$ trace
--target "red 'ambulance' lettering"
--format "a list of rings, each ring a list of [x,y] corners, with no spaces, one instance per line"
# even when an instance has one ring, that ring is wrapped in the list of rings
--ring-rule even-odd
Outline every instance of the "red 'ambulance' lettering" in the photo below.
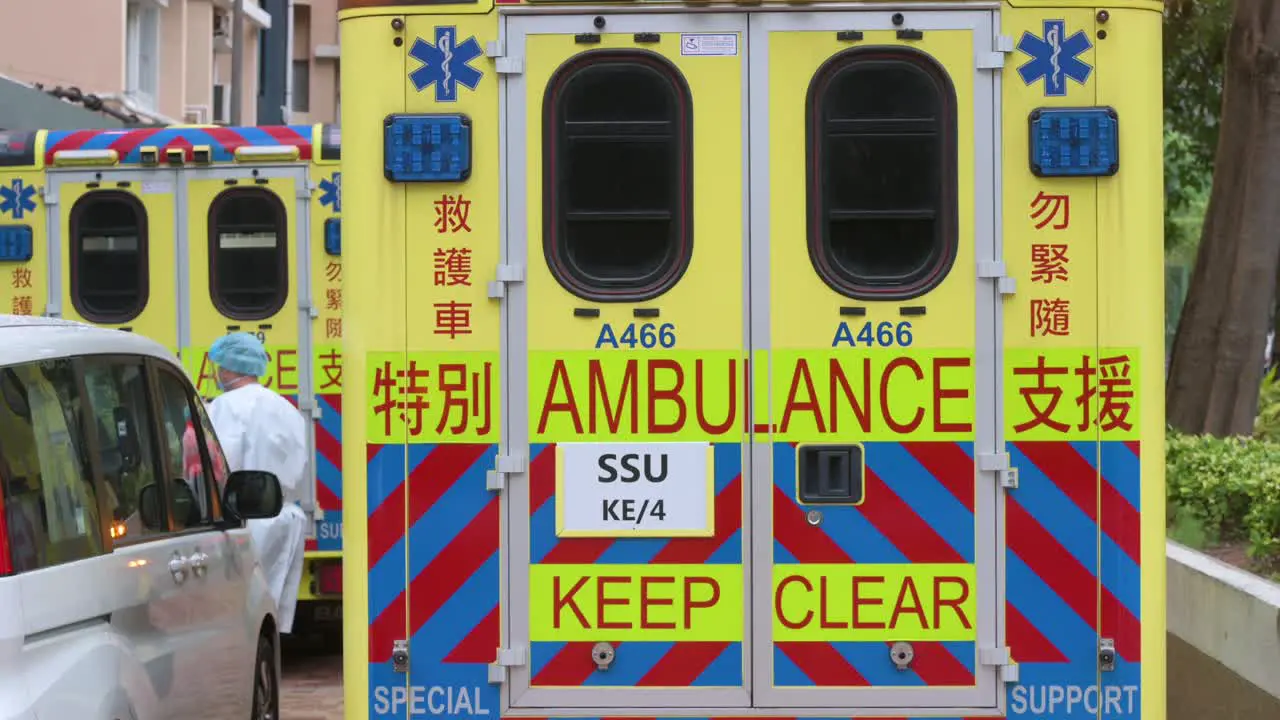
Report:
[[[861,368],[845,367],[856,362],[833,358],[829,359],[826,397],[821,397],[816,388],[809,362],[803,359],[798,360],[791,377],[778,431],[786,433],[795,415],[810,414],[813,418],[814,428],[820,433],[839,431],[841,409],[849,408],[861,432],[869,433],[881,426],[897,434],[908,434],[920,430],[928,417],[930,431],[937,433],[954,433],[971,432],[974,424],[968,419],[956,420],[944,413],[944,400],[963,400],[971,398],[971,391],[965,385],[944,382],[943,371],[949,368],[969,368],[973,364],[969,358],[932,358],[920,360],[910,357],[898,357],[889,361],[880,373],[873,368],[871,357],[861,359]],[[930,406],[920,404],[905,410],[900,402],[895,402],[896,411],[891,407],[890,398],[894,393],[902,398],[919,397],[922,383]]]

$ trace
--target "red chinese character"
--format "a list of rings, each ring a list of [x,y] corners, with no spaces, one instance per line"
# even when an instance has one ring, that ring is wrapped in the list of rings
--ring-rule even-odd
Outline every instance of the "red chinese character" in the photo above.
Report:
[[[332,261],[329,261],[325,268],[325,273],[326,279],[330,282],[339,282],[341,279],[342,272],[342,267],[340,263]]]
[[[436,327],[435,334],[447,335],[454,340],[459,335],[471,335],[470,322],[470,315],[471,303],[460,303],[451,301],[446,303],[435,303],[436,315]]]
[[[318,357],[321,362],[320,368],[323,373],[325,378],[319,389],[322,392],[329,388],[341,388],[342,370],[342,356],[338,351],[334,350],[322,355]]]
[[[1070,308],[1068,300],[1058,299],[1031,299],[1031,336],[1065,336],[1069,335]]]
[[[18,267],[13,270],[11,274],[12,280],[12,287],[16,289],[27,288],[32,288],[32,273],[30,269],[22,267]]]
[[[328,288],[326,291],[326,308],[329,310],[335,310],[340,311],[342,307],[342,290],[339,288]]]
[[[1069,213],[1070,199],[1068,195],[1047,195],[1041,190],[1031,203],[1033,211],[1030,219],[1035,220],[1044,215],[1044,219],[1036,224],[1036,229],[1042,229],[1054,221],[1053,229],[1058,230],[1069,228],[1070,212]],[[1060,213],[1062,217],[1060,222],[1056,222]]]
[[[471,232],[468,222],[471,201],[464,199],[461,194],[456,197],[445,193],[440,200],[435,201],[436,219],[435,224],[438,234],[451,233],[456,233],[460,231]]]
[[[1031,248],[1032,270],[1031,281],[1051,284],[1055,279],[1068,280],[1068,269],[1067,246],[1063,244],[1033,244]]]
[[[435,286],[471,285],[470,278],[472,269],[471,252],[470,248],[436,248],[434,255],[434,282]]]
[[[1036,385],[1032,387],[1020,387],[1019,391],[1032,415],[1031,419],[1014,427],[1015,432],[1024,432],[1039,425],[1044,425],[1060,432],[1068,431],[1069,425],[1053,419],[1053,414],[1061,399],[1063,392],[1062,388],[1046,385],[1050,375],[1066,375],[1069,370],[1065,367],[1050,367],[1045,365],[1045,356],[1039,355],[1035,367],[1013,369],[1013,375],[1018,376],[1030,375],[1036,377]],[[1047,403],[1043,408],[1035,401],[1039,397],[1047,397]]]
[[[452,435],[459,435],[466,431],[469,419],[475,418],[481,423],[475,428],[476,434],[483,436],[489,432],[491,424],[491,415],[489,402],[491,389],[491,363],[487,362],[483,364],[483,372],[471,372],[469,388],[466,364],[441,364],[438,369],[438,388],[444,395],[444,406],[436,429],[436,433],[442,433],[447,425],[453,408],[457,408],[459,412],[458,420],[449,430]]]
[[[1089,429],[1092,420],[1091,407],[1091,401],[1096,393],[1096,388],[1094,384],[1094,377],[1098,370],[1091,365],[1090,357],[1086,355],[1082,357],[1081,365],[1073,371],[1081,380],[1081,389],[1076,401],[1081,410],[1081,419],[1077,427],[1081,432]]]
[[[429,388],[428,383],[430,371],[426,368],[420,368],[416,360],[410,360],[406,374],[407,382],[400,390],[401,394],[406,395],[407,399],[401,406],[405,412],[401,415],[408,423],[408,432],[410,436],[417,436],[421,434],[423,427],[423,414],[430,406],[427,396]]]
[[[327,340],[328,339],[342,338],[342,318],[326,318],[325,332]]]
[[[397,393],[397,381],[405,375],[403,371],[393,371],[391,361],[384,361],[380,367],[376,367],[372,391],[374,402],[371,409],[376,417],[381,416],[383,420],[383,434],[390,437],[392,430],[392,411],[400,406]]]
[[[33,315],[33,302],[31,296],[17,296],[12,299],[12,314],[17,315]]]
[[[1105,431],[1118,428],[1126,431],[1132,429],[1132,424],[1126,420],[1132,407],[1130,402],[1134,397],[1130,376],[1131,364],[1128,354],[1115,357],[1101,358],[1099,364],[1099,398],[1100,402],[1099,415],[1100,430]]]

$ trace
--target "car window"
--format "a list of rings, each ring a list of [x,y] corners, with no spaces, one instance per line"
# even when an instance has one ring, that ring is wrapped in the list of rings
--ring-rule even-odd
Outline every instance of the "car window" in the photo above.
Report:
[[[25,572],[103,554],[104,541],[89,452],[82,429],[81,399],[72,362],[64,359],[0,368],[0,505],[9,551],[5,572]]]
[[[192,421],[193,404],[186,383],[175,373],[163,370],[158,373],[160,422],[166,445],[167,474],[166,478],[174,492],[170,494],[177,529],[182,530],[209,524],[213,521],[213,504],[208,474],[204,472],[202,457]]]
[[[156,450],[148,403],[145,368],[140,359],[105,358],[86,358],[84,362],[84,382],[96,427],[104,492],[111,514],[111,535],[117,542],[168,533],[168,528],[148,529],[142,524],[140,512],[140,494],[143,488],[156,482]]]
[[[213,466],[210,474],[215,481],[212,487],[215,498],[221,497],[229,474],[229,468],[226,461],[224,452],[217,438],[209,419],[203,402],[197,399],[193,404],[202,431],[201,435],[208,453],[208,458]]]

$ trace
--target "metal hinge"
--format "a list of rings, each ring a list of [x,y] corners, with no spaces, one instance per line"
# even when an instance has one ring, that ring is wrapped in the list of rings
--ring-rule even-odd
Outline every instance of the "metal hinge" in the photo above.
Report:
[[[486,489],[493,492],[502,492],[506,490],[508,475],[524,472],[528,466],[524,455],[498,455],[495,461],[495,467],[486,473]]]
[[[1013,295],[1016,290],[1016,283],[1015,279],[1007,275],[1005,263],[1003,261],[981,260],[977,262],[977,277],[981,279],[995,279],[1000,295]]]
[[[306,312],[307,316],[311,319],[317,319],[320,314],[318,307],[315,304],[308,300],[300,304],[300,309]]]
[[[306,178],[301,182],[297,184],[297,191],[296,195],[297,199],[307,199],[311,198],[314,187],[310,178]]]
[[[524,648],[517,647],[513,648],[497,648],[496,661],[488,666],[488,681],[492,684],[501,684],[506,682],[510,668],[524,665],[526,654]]]
[[[1006,453],[983,453],[978,455],[978,466],[980,471],[996,471],[1001,487],[1008,489],[1016,489],[1018,485],[1018,469],[1010,465],[1010,456]]]
[[[500,299],[505,298],[507,284],[524,282],[524,265],[516,265],[500,264],[496,266],[495,280],[488,283],[488,297],[492,299]]]
[[[996,35],[993,39],[992,52],[979,53],[976,60],[977,68],[983,70],[992,70],[1004,68],[1005,63],[1005,56],[1014,50],[1013,37],[1002,35]]]
[[[497,41],[492,41],[486,44],[485,55],[494,60],[496,74],[518,75],[523,73],[523,63],[521,58],[506,56],[505,45]]]
[[[979,654],[979,660],[981,665],[989,667],[996,667],[1000,669],[1000,679],[1007,683],[1015,683],[1019,681],[1019,666],[1012,658],[1009,648],[1005,647],[999,648],[981,648]]]
[[[40,193],[42,200],[46,206],[54,206],[58,204],[59,200],[58,193],[48,185],[46,185],[41,187]]]

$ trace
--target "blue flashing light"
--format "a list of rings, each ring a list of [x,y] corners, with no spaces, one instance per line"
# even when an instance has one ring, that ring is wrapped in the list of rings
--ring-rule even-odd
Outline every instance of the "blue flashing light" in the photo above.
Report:
[[[1030,165],[1032,173],[1039,177],[1094,177],[1115,175],[1119,168],[1118,119],[1116,111],[1108,107],[1089,108],[1043,108],[1033,111],[1030,116]]]
[[[27,262],[33,258],[33,236],[32,227],[25,225],[0,226],[0,262]]]
[[[324,250],[329,256],[341,256],[341,222],[340,218],[330,218],[325,221],[324,232]]]
[[[456,114],[439,115],[418,114],[414,115],[391,115],[386,118],[384,134],[384,175],[391,182],[459,182],[467,179],[471,171],[472,149],[471,121],[467,116]]]

